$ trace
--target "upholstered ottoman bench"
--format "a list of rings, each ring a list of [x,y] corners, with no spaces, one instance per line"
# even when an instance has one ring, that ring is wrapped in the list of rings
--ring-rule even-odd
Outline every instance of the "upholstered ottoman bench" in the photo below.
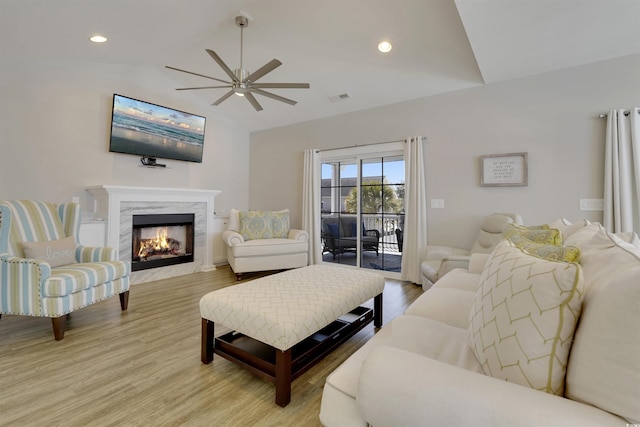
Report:
[[[384,277],[376,273],[333,266],[313,265],[264,277],[245,283],[210,292],[200,299],[202,327],[201,360],[206,364],[211,362],[215,353],[274,383],[276,387],[276,404],[286,407],[291,397],[291,381],[298,377],[339,345],[373,320],[376,327],[382,326],[382,294],[384,287]],[[214,338],[214,323],[229,327],[233,331]],[[374,309],[359,306],[373,298]]]

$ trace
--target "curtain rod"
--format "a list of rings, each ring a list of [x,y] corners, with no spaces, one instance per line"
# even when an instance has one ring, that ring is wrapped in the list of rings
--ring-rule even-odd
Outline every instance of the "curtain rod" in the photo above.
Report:
[[[331,148],[322,150],[316,150],[316,152],[323,152],[328,151],[339,150],[347,148],[352,148],[370,146],[385,144],[400,142],[405,142],[405,138],[401,140],[394,140],[390,141],[380,142],[365,144],[357,144],[352,146],[342,147]],[[423,141],[427,139],[423,135],[422,139]]]
[[[599,118],[607,118],[608,116],[608,114],[601,114],[600,113]],[[623,110],[623,114],[626,116],[629,116],[630,112],[631,111],[626,110],[624,112]]]

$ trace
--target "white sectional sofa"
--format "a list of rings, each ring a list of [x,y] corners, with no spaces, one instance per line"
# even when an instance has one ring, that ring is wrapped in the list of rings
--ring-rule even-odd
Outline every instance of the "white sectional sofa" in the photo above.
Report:
[[[640,251],[637,235],[611,235],[598,224],[582,221],[572,225],[565,220],[558,220],[551,225],[564,233],[564,248],[577,247],[580,251],[579,265],[531,255],[505,241],[490,254],[474,254],[468,269],[453,269],[414,302],[403,315],[392,320],[327,378],[321,403],[320,420],[326,426],[588,426],[623,426],[640,422]],[[551,345],[547,358],[530,353],[527,360],[513,363],[511,350],[533,352],[536,345]],[[551,309],[545,305],[546,291],[561,297],[558,307]],[[526,313],[532,318],[547,316],[545,321],[532,328]],[[499,338],[489,337],[497,329]],[[522,295],[527,302],[517,302]],[[520,281],[530,287],[522,288]]]

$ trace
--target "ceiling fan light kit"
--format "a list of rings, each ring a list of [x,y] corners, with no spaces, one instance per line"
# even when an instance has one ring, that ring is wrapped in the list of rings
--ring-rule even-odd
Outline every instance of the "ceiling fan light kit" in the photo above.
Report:
[[[212,49],[204,49],[211,57],[229,77],[230,81],[212,77],[168,66],[166,68],[202,77],[226,84],[222,86],[207,86],[183,88],[179,88],[175,90],[194,90],[207,89],[228,88],[229,91],[216,100],[212,105],[218,105],[235,93],[235,94],[246,98],[256,111],[261,111],[263,108],[252,94],[256,94],[295,106],[297,102],[287,98],[268,92],[262,89],[275,89],[288,88],[301,89],[310,87],[309,83],[257,83],[258,80],[282,64],[279,60],[273,59],[252,73],[250,73],[243,68],[243,30],[247,27],[249,22],[246,16],[239,15],[235,19],[236,25],[240,27],[241,32],[240,49],[240,67],[236,69],[232,70],[226,64]]]

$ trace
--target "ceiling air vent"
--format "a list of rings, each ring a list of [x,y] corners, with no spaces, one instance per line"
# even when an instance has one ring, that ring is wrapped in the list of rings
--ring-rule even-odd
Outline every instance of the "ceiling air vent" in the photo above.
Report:
[[[332,102],[336,102],[345,100],[350,98],[351,97],[349,93],[344,93],[338,95],[329,97],[329,100]]]

